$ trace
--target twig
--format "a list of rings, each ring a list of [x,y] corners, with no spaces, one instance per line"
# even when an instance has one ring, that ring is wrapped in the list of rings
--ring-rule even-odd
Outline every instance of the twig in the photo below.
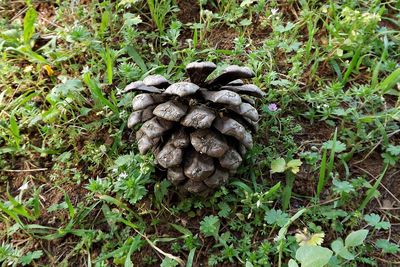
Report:
[[[364,158],[354,163],[354,165],[358,164],[362,162],[367,158],[368,158],[373,151],[382,143],[384,139],[382,138],[367,154]],[[400,132],[400,129],[397,130],[387,135],[388,138]]]
[[[45,171],[49,169],[47,168],[39,168],[35,169],[28,169],[24,170],[18,169],[20,170],[15,170],[7,169],[1,171],[8,172],[32,172]]]
[[[400,205],[400,200],[388,189],[387,188],[382,182],[380,185],[380,186],[384,188]],[[374,179],[372,180],[374,180],[378,179],[369,172],[361,167],[357,166],[355,166],[355,167],[360,169],[366,173]],[[399,172],[400,172],[400,171],[398,171],[394,173],[388,178],[394,177],[393,176]]]
[[[400,261],[396,262],[389,261],[378,257],[374,257],[377,259],[383,262],[393,264],[400,264]]]

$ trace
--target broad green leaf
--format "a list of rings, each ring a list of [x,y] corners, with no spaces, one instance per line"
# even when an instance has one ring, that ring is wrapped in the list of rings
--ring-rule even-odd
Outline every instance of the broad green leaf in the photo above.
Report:
[[[373,214],[368,214],[364,216],[365,221],[369,224],[373,226],[374,226],[380,222],[381,218],[378,214],[372,213]]]
[[[342,239],[338,239],[336,240],[331,243],[331,247],[333,251],[337,254],[339,254],[339,253],[344,246]]]
[[[344,247],[339,251],[338,255],[343,258],[347,260],[351,260],[355,259],[355,255],[354,255],[348,251],[349,250],[345,247]]]
[[[369,231],[367,230],[359,230],[357,231],[352,232],[346,237],[345,242],[345,246],[348,247],[352,247],[357,246],[363,244],[363,243],[367,236]]]
[[[281,158],[279,158],[277,159],[272,161],[271,164],[271,172],[274,173],[283,173],[285,171],[286,165],[285,159]]]
[[[252,21],[248,19],[244,19],[242,20],[238,23],[242,26],[248,26],[252,24]]]
[[[31,7],[29,7],[25,15],[24,20],[24,28],[23,37],[25,44],[29,44],[29,42],[33,35],[35,30],[35,26],[34,25],[36,21],[37,17],[37,13],[35,9]]]
[[[318,246],[301,246],[296,252],[296,259],[300,262],[302,267],[322,267],[326,265],[329,261],[333,253],[332,251],[327,248],[322,247]]]
[[[14,138],[13,138],[16,149],[18,149],[20,148],[20,144],[21,138],[18,123],[17,123],[13,114],[11,114],[10,119],[10,128],[9,128]]]
[[[288,263],[288,267],[298,267],[298,265],[296,261],[292,259],[290,259]]]
[[[338,239],[334,241],[333,241],[331,245],[332,250],[334,251],[336,255],[338,255],[343,258],[349,260],[353,260],[355,257],[352,253],[351,254],[345,246],[344,247],[343,241],[342,239]]]
[[[64,99],[68,97],[75,96],[79,95],[81,91],[85,90],[81,81],[77,79],[67,79],[62,81],[62,83],[58,84],[53,88],[51,89],[50,93],[46,95],[46,100],[53,104],[55,104],[62,99]]]
[[[0,201],[0,211],[2,211],[17,222],[19,225],[23,225],[20,219],[19,218],[17,213],[11,210],[7,207]]]

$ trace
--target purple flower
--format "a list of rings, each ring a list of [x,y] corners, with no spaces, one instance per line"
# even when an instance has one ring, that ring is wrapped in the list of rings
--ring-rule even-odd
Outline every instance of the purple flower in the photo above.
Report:
[[[274,103],[272,103],[268,105],[268,110],[272,112],[273,112],[278,110],[278,106]]]

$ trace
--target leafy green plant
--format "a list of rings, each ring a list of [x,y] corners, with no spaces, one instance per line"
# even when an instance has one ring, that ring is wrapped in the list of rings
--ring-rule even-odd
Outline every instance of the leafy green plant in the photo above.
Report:
[[[380,216],[374,213],[370,214],[368,214],[364,216],[364,220],[370,225],[373,226],[374,229],[379,230],[381,229],[388,230],[391,226],[390,222],[382,220]]]
[[[176,10],[172,4],[172,0],[147,0],[147,4],[149,8],[151,16],[151,17],[156,25],[157,29],[159,30],[160,34],[164,34],[166,19],[167,14]]]
[[[117,179],[113,184],[113,188],[112,191],[116,192],[120,196],[125,199],[132,204],[134,204],[145,196],[147,192],[145,185],[150,182],[151,173],[153,172],[154,168],[152,164],[143,157],[139,155],[131,156],[133,155],[126,155],[118,157],[115,161],[115,164]]]
[[[301,246],[296,250],[296,254],[295,259],[300,263],[302,267],[306,266],[321,267],[326,266],[329,262],[329,266],[341,266],[345,262],[355,260],[356,256],[349,250],[353,250],[356,247],[361,246],[364,242],[368,234],[368,230],[359,230],[350,233],[346,238],[344,242],[340,238],[332,242],[331,245],[332,250],[327,248],[315,245],[314,246],[306,245]],[[289,266],[298,266],[296,262],[292,259],[289,263]]]
[[[283,190],[282,200],[283,204],[283,208],[286,209],[288,208],[292,192],[292,189],[295,178],[295,174],[296,174],[300,171],[300,167],[302,164],[301,160],[297,159],[293,159],[289,161],[286,163],[285,159],[281,158],[272,161],[271,164],[271,173],[282,173],[288,170],[291,170],[286,173],[286,185],[284,189]]]
[[[200,231],[206,236],[212,236],[217,238],[219,234],[220,222],[218,217],[216,216],[210,215],[210,216],[203,217],[205,218],[200,222]]]
[[[385,239],[378,239],[375,244],[377,247],[377,248],[381,249],[383,253],[387,253],[394,254],[398,253],[400,250],[399,245],[391,242]]]
[[[38,250],[26,253],[25,255],[23,251],[22,251],[15,248],[8,244],[3,243],[0,247],[0,263],[6,264],[9,266],[16,266],[20,265],[25,266],[31,264],[34,260],[39,259],[41,258],[43,254],[43,250]]]

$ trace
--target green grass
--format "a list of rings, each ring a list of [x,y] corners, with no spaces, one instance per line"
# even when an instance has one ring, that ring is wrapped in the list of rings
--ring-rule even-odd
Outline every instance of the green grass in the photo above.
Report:
[[[5,1],[0,5],[0,264],[18,266],[197,266],[201,264],[233,266],[307,266],[306,258],[320,260],[320,266],[387,266],[399,264],[399,188],[396,181],[400,168],[400,24],[400,5],[395,1],[218,1],[125,0],[87,1],[83,5],[72,1]],[[184,65],[195,60],[210,60],[218,65],[237,64],[251,67],[257,73],[253,82],[267,92],[267,96],[256,103],[261,115],[254,148],[246,154],[244,163],[229,183],[205,199],[193,196],[182,196],[156,169],[152,155],[141,156],[126,125],[132,96],[119,94],[125,86],[150,74],[162,74],[174,81],[185,80]],[[325,237],[321,246],[306,250],[300,241],[315,245],[322,233]],[[268,105],[277,104],[278,110],[269,110]],[[307,251],[318,255],[304,256]]]

